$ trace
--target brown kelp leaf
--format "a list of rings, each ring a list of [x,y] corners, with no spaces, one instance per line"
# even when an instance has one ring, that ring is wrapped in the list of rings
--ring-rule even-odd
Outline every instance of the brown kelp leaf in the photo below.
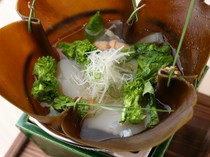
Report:
[[[15,22],[0,29],[0,63],[0,91],[1,95],[17,107],[28,114],[36,118],[42,122],[49,123],[53,123],[59,119],[54,117],[50,118],[45,116],[48,112],[48,108],[41,107],[39,103],[34,100],[31,95],[31,90],[33,82],[34,82],[33,69],[34,64],[40,56],[45,55],[51,55],[57,58],[56,54],[53,51],[44,32],[39,20],[34,18],[32,25],[33,31],[28,33],[28,25],[27,21],[21,21]]]

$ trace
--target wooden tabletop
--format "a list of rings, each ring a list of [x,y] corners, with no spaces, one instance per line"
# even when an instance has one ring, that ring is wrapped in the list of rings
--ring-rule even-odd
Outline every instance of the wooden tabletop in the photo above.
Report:
[[[210,97],[207,96],[202,94],[198,94],[198,101],[196,106],[195,106],[193,118],[182,128],[175,134],[173,139],[167,151],[166,152],[165,157],[210,157]]]
[[[210,97],[207,96],[202,94],[198,94],[198,102],[196,106],[195,105],[195,110],[193,118],[182,128],[175,134],[169,147],[166,152],[164,157],[210,157]],[[24,134],[20,133],[16,140],[15,139],[14,143],[9,150],[5,157],[49,157],[48,155],[44,153],[41,149],[28,139]]]

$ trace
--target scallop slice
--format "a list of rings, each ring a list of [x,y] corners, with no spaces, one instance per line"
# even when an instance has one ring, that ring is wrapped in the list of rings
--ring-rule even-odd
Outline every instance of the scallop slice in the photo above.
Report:
[[[63,94],[72,98],[74,98],[80,96],[81,96],[82,86],[79,85],[74,81],[73,76],[77,75],[80,71],[80,68],[82,68],[78,66],[75,61],[68,59],[62,59],[57,65],[58,69],[57,80],[58,78],[59,86],[60,90],[64,93]]]
[[[128,137],[141,132],[146,129],[146,123],[145,121],[141,121],[143,122],[138,124],[133,124],[127,123],[121,124],[119,121],[121,116],[121,112],[117,111],[102,110],[98,112],[92,117],[87,117],[83,122],[80,135],[82,139],[86,140],[90,140],[99,141],[117,137]]]

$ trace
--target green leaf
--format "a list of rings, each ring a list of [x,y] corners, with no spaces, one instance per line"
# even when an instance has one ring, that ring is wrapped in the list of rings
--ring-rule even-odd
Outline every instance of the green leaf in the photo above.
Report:
[[[57,69],[56,65],[56,61],[53,57],[49,56],[44,56],[40,57],[37,61],[34,66],[34,70],[33,71],[34,75],[38,76],[38,78],[43,76],[47,74],[49,74],[54,75]]]
[[[149,94],[155,95],[154,94],[154,88],[150,82],[148,81],[144,83],[144,87],[143,96],[148,93]]]
[[[152,151],[151,157],[164,157],[164,155],[171,142],[171,141],[173,138],[173,136],[172,136],[165,141],[156,147],[155,146],[154,151]]]
[[[71,98],[63,95],[60,95],[54,99],[52,106],[54,109],[60,112],[64,111],[68,109],[73,105],[70,104],[74,102],[75,101]]]
[[[46,102],[50,104],[54,99],[54,98],[58,96],[58,85],[57,78],[54,76],[50,74],[46,74],[46,75],[41,77],[36,81],[33,83],[32,92],[32,94],[35,99],[40,101],[41,102]]]
[[[81,118],[84,118],[86,116],[90,109],[90,105],[88,105],[86,101],[82,99],[81,100],[80,99],[78,103],[77,101],[76,108],[78,113]]]
[[[90,21],[88,23],[85,28],[85,34],[87,39],[91,42],[93,42],[97,39],[102,35],[104,34],[104,28],[103,24],[102,17],[99,11],[92,17],[91,17]]]
[[[159,69],[162,68],[172,65],[173,61],[173,57],[171,51],[172,51],[169,45],[165,44],[161,45],[153,44],[149,44],[141,43],[135,45],[136,53],[140,54],[139,55],[137,61],[139,66],[138,69],[136,76],[138,79],[139,77],[141,78],[148,81],[151,81],[151,83],[154,83]]]
[[[58,45],[64,55],[68,58],[70,58],[76,60],[76,62],[82,64],[84,66],[88,64],[89,63],[88,58],[88,54],[85,52],[90,52],[96,50],[97,48],[92,44],[91,44],[89,40],[85,39],[86,40],[77,40],[71,43],[62,42]]]
[[[130,121],[129,122],[134,124],[138,123],[146,118],[146,116],[141,108],[140,104],[143,100],[143,94],[142,96],[144,85],[142,80],[135,80],[132,82],[130,82],[124,85],[124,92],[123,90],[124,97],[123,104],[125,108],[123,109],[121,117],[120,122],[123,123],[126,121]]]
[[[147,113],[148,111],[148,116],[150,117],[150,121],[148,122],[147,127],[148,127],[150,128],[159,123],[158,110],[156,109],[156,105],[155,96],[153,94],[149,94],[148,96],[147,94],[148,100],[148,105],[147,103],[146,108],[148,109]]]

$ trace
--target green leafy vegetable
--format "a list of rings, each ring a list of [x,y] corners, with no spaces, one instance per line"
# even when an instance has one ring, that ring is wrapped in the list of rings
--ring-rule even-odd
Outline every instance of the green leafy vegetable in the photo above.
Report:
[[[88,113],[90,110],[90,105],[88,105],[86,101],[83,99],[79,100],[78,103],[77,101],[75,106],[77,110],[77,112],[81,118],[85,117]]]
[[[93,42],[97,39],[102,35],[104,34],[104,28],[103,24],[102,17],[99,11],[95,13],[95,15],[91,17],[90,21],[88,23],[85,28],[85,33],[86,37],[89,41]]]
[[[160,46],[156,44],[139,44],[135,45],[137,53],[139,54],[137,60],[139,67],[137,73],[137,77],[140,77],[144,79],[145,80],[151,80],[152,82],[153,83],[157,75],[157,73],[160,68],[164,68],[168,66],[172,65],[173,61],[173,57],[171,54],[171,49],[169,45],[164,44]]]
[[[49,56],[42,56],[44,57],[40,57],[36,63],[35,63],[33,72],[35,76],[36,75],[39,78],[45,76],[46,74],[50,74],[54,75],[56,71],[57,67],[56,66],[56,61],[53,57]]]
[[[71,107],[71,103],[74,103],[74,100],[71,98],[63,95],[59,95],[59,96],[55,98],[52,104],[52,107],[59,112],[65,111],[66,110],[70,108]]]
[[[129,121],[130,123],[135,124],[140,122],[146,118],[146,116],[149,116],[150,120],[149,119],[148,127],[151,127],[155,125],[159,122],[158,113],[157,114],[158,110],[157,111],[156,107],[154,92],[154,88],[149,81],[146,82],[142,80],[138,80],[138,79],[134,81],[129,83],[124,86],[124,95],[125,93],[124,100],[124,107],[121,118],[121,122]],[[142,108],[142,105],[146,105],[146,113],[144,108]]]
[[[147,106],[148,110],[149,114],[148,114],[150,117],[149,124],[148,122],[147,127],[149,127],[150,128],[159,123],[159,119],[157,111],[155,105],[151,105],[153,106],[149,105]],[[150,100],[155,100],[153,98]]]
[[[143,102],[143,95],[144,85],[142,80],[135,80],[135,81],[128,83],[124,85],[124,93],[123,91],[124,96],[124,100],[123,105],[124,103],[125,108],[124,108],[122,113],[120,122],[123,123],[126,121],[130,121],[129,122],[134,124],[138,123],[144,119],[146,118],[146,116],[141,108],[140,103]]]
[[[144,95],[149,94],[155,95],[153,94],[155,94],[154,89],[154,88],[150,82],[148,81],[144,83],[144,90],[142,94]]]
[[[90,109],[90,107],[91,106],[87,105],[86,101],[82,99],[78,101],[76,99],[76,101],[71,98],[67,96],[61,95],[59,95],[59,96],[55,98],[53,103],[52,106],[53,108],[59,112],[62,112],[70,108],[70,107],[74,107],[74,110],[75,108],[78,114],[81,118],[85,117]]]
[[[39,58],[35,64],[34,67],[33,73],[37,76],[38,80],[37,80],[33,83],[32,92],[33,97],[38,100],[42,102],[44,102],[51,103],[54,99],[54,98],[58,96],[58,85],[57,78],[54,76],[57,68],[56,66],[56,62],[54,58],[50,56],[43,56]]]
[[[138,67],[135,80],[129,83],[124,86],[124,104],[125,108],[123,111],[121,118],[121,122],[129,121],[131,123],[137,123],[146,118],[146,113],[141,110],[141,107],[145,105],[148,110],[147,112],[150,117],[150,120],[147,127],[151,127],[159,122],[158,114],[157,113],[155,97],[154,92],[154,87],[152,86],[155,82],[158,70],[167,66],[171,65],[173,61],[173,57],[171,54],[171,50],[170,46],[165,44],[161,45],[153,44],[139,43],[141,44],[136,44],[122,51],[124,52],[128,51],[133,52],[127,59],[128,61],[136,57],[138,63]]]
[[[146,96],[147,100],[148,104],[147,102],[146,108],[149,110],[147,110],[148,114],[147,114],[149,117],[149,121],[147,125],[147,127],[151,127],[155,125],[159,122],[158,112],[156,108],[156,106],[155,95],[151,94],[147,94]]]
[[[144,83],[144,90],[143,95],[146,100],[147,104],[146,103],[146,108],[148,109],[147,111],[149,118],[150,119],[148,124],[146,125],[149,127],[151,127],[155,125],[159,122],[159,119],[156,107],[155,93],[154,88],[150,82],[148,81]]]
[[[58,85],[57,78],[51,74],[46,73],[44,76],[40,77],[39,78],[38,80],[33,83],[32,92],[33,97],[41,102],[43,102],[52,103],[52,102],[58,95]]]
[[[93,51],[97,49],[93,44],[91,44],[89,40],[85,39],[86,40],[78,40],[71,43],[63,42],[59,43],[59,48],[61,48],[63,54],[68,58],[75,59],[76,61],[77,62],[83,65],[84,66],[88,64],[89,62],[87,58],[88,54],[86,53],[89,52]]]

